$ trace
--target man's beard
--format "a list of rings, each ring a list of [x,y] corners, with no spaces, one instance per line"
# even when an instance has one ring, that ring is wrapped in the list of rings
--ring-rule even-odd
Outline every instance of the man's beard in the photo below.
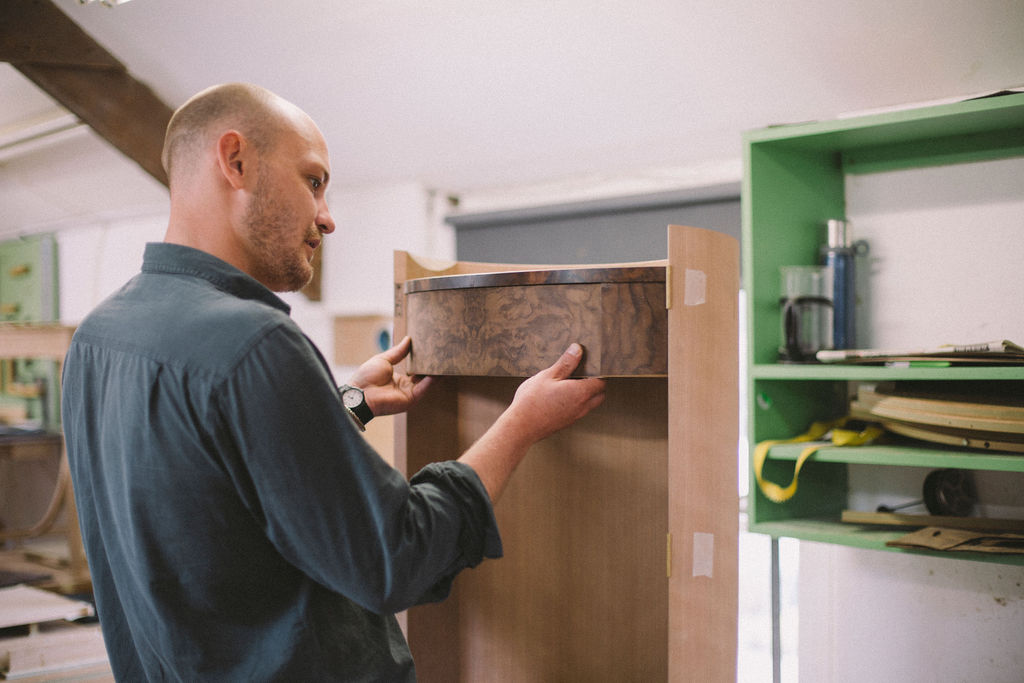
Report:
[[[250,244],[252,258],[252,270],[249,274],[272,290],[278,292],[297,291],[303,288],[312,280],[313,270],[310,264],[287,247],[294,229],[290,224],[289,217],[271,198],[265,176],[261,169],[257,181],[257,186],[244,217],[244,228]]]

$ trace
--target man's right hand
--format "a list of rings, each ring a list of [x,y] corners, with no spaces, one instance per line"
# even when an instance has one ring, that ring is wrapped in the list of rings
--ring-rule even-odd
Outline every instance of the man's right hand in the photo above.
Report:
[[[512,403],[491,427],[459,460],[476,471],[492,500],[496,501],[516,467],[534,443],[570,425],[601,404],[604,398],[605,381],[597,378],[570,378],[583,356],[582,348],[574,342],[553,365],[523,382],[517,390]]]
[[[583,357],[583,351],[579,344],[573,343],[553,365],[523,382],[517,390],[513,401],[506,413],[510,419],[514,419],[524,437],[529,436],[531,444],[572,424],[604,401],[605,380],[595,378],[571,378],[571,373],[577,368]]]

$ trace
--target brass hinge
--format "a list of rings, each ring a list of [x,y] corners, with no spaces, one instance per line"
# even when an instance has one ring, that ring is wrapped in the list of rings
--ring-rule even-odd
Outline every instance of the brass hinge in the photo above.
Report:
[[[671,533],[667,533],[666,560],[666,564],[667,578],[671,578],[672,572],[672,537]]]
[[[672,265],[666,265],[665,282],[665,297],[666,309],[669,310],[672,308]]]

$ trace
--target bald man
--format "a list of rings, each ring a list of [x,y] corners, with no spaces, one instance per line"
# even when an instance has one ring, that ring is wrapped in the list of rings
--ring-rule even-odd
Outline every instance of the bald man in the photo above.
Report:
[[[575,421],[601,402],[605,385],[598,379],[568,379],[581,357],[574,344],[551,367],[522,383],[512,403],[484,436],[456,460],[429,465],[407,481],[373,451],[359,433],[366,419],[407,409],[422,397],[430,382],[399,373],[394,366],[409,352],[409,339],[366,362],[349,381],[357,402],[346,408],[323,356],[289,317],[289,306],[273,292],[298,290],[310,280],[312,254],[335,229],[325,198],[330,169],[326,143],[314,122],[296,106],[259,87],[229,83],[203,91],[186,102],[169,122],[162,159],[170,180],[170,215],[164,242],[146,245],[141,272],[89,314],[76,331],[63,371],[63,422],[77,503],[101,624],[114,672],[119,680],[340,681],[412,681],[416,677],[408,647],[393,614],[421,602],[444,599],[457,572],[502,554],[492,506],[531,444]]]

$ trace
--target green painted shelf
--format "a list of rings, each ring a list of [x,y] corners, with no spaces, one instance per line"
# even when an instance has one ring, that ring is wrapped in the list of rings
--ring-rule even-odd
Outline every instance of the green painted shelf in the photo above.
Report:
[[[867,465],[948,468],[1011,472],[1024,472],[1024,454],[1013,454],[982,451],[882,445],[849,447],[823,446],[811,456],[812,460],[819,462]],[[777,445],[769,450],[769,459],[795,461],[801,451],[811,443]]]
[[[1024,380],[1024,366],[971,366],[949,367],[888,367],[873,365],[775,364],[759,364],[751,367],[750,373],[752,378],[761,379],[838,380],[879,382],[886,381],[929,380]]]
[[[885,367],[880,365],[786,364],[777,363],[780,322],[778,272],[781,265],[816,264],[825,221],[846,216],[846,183],[848,176],[1024,156],[1024,92],[1007,95],[830,121],[771,127],[746,133],[743,138],[744,175],[742,193],[744,288],[746,292],[748,431],[751,447],[762,440],[790,438],[803,432],[812,422],[840,417],[848,411],[848,400],[857,383],[916,381],[1015,382],[1024,390],[1024,366]],[[885,542],[905,532],[900,530],[869,528],[843,524],[837,518],[847,503],[850,465],[881,467],[955,468],[1024,473],[1024,456],[938,447],[918,441],[919,446],[873,446],[858,448],[823,448],[807,463],[800,475],[800,495],[780,505],[763,497],[751,474],[750,529],[757,532],[864,548],[886,549]],[[765,473],[772,481],[788,481],[801,446],[786,446],[772,448]],[[1024,565],[1019,556],[955,553],[930,554]]]
[[[841,523],[838,519],[815,518],[813,519],[799,519],[751,524],[750,531],[767,534],[776,537],[796,538],[801,540],[915,555],[987,562],[1020,566],[1024,564],[1024,555],[1001,555],[977,552],[954,551],[946,552],[907,549],[888,547],[886,543],[909,533],[914,529],[871,526]]]

